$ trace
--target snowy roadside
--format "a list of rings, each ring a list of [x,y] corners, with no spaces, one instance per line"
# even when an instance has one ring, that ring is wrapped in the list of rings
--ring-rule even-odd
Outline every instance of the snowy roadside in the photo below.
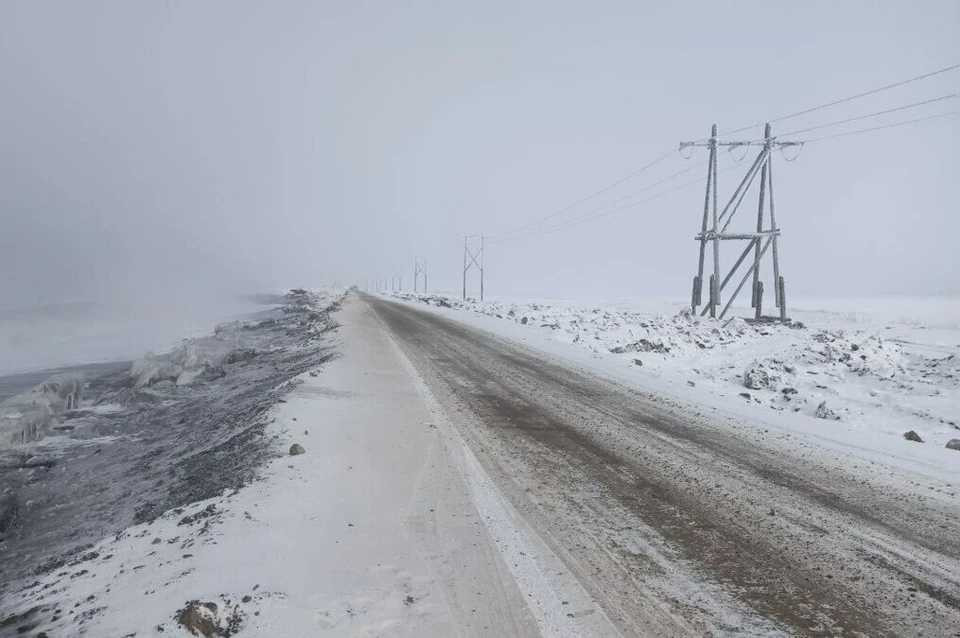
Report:
[[[199,635],[308,636],[539,635],[612,635],[607,618],[574,579],[554,576],[565,569],[499,494],[367,304],[351,296],[338,314],[337,358],[297,376],[297,386],[272,410],[264,434],[278,456],[262,467],[253,483],[176,509],[101,540],[34,581],[12,608],[0,635],[22,626],[49,635],[129,636],[186,635],[191,626]]]
[[[949,306],[939,318],[911,316],[911,307],[902,307],[875,314],[818,310],[794,312],[795,325],[750,324],[740,319],[722,322],[689,316],[680,302],[638,301],[598,305],[581,302],[479,301],[432,294],[388,293],[391,297],[426,308],[579,363],[633,385],[663,393],[689,403],[713,408],[763,426],[806,435],[831,447],[856,452],[869,460],[892,460],[938,477],[955,479],[960,453],[945,448],[949,441],[960,438],[960,307]],[[904,440],[905,431],[916,431],[926,445]]]
[[[127,635],[131,632],[98,630],[98,618],[121,612],[109,597],[131,593],[127,586],[117,589],[115,582],[161,573],[169,584],[190,571],[196,547],[210,542],[210,525],[225,514],[220,501],[257,478],[261,465],[278,456],[275,438],[267,430],[274,411],[299,384],[298,377],[332,359],[330,336],[337,325],[331,319],[347,291],[342,290],[310,291],[295,290],[249,320],[220,325],[212,336],[188,340],[169,353],[149,356],[94,380],[57,377],[0,404],[5,436],[0,445],[0,564],[3,573],[0,607],[0,635]],[[166,534],[163,548],[143,531],[154,528]],[[166,574],[159,564],[165,561],[178,575]],[[126,613],[142,611],[138,601]]]

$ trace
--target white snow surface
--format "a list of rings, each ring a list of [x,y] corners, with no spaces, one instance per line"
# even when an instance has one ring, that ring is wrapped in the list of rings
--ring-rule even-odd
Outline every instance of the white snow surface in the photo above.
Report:
[[[53,635],[124,636],[189,635],[177,624],[181,611],[193,602],[199,615],[239,636],[298,636],[615,635],[609,619],[575,579],[555,576],[566,571],[495,487],[406,358],[364,304],[354,297],[345,304],[338,333],[340,356],[300,378],[304,382],[275,409],[269,431],[283,455],[264,468],[260,479],[244,489],[174,510],[152,523],[134,526],[91,547],[84,558],[42,577],[10,610],[19,612],[38,604],[63,610],[57,621],[38,627]],[[304,446],[305,453],[290,457],[285,454],[294,442]]]
[[[529,341],[567,359],[576,348],[594,365],[634,383],[749,416],[760,424],[774,423],[803,429],[820,435],[855,440],[857,445],[898,454],[918,444],[903,440],[904,433],[913,429],[926,442],[941,449],[960,433],[960,298],[927,299],[799,300],[789,313],[793,325],[746,322],[750,308],[734,308],[733,319],[717,320],[690,315],[687,305],[681,300],[645,299],[602,302],[559,300],[461,299],[451,295],[393,292],[385,294],[423,307],[428,306],[507,337]],[[960,454],[947,450],[946,462],[960,468]]]
[[[199,613],[223,627],[236,623],[239,636],[611,635],[615,633],[604,613],[574,579],[559,577],[558,561],[497,490],[411,366],[368,309],[354,298],[342,309],[341,356],[303,379],[304,383],[276,408],[270,430],[280,451],[300,442],[306,453],[279,458],[266,467],[259,482],[106,538],[90,550],[90,558],[39,578],[33,594],[10,606],[25,609],[39,603],[74,612],[43,628],[53,635],[187,635],[177,624],[178,613],[191,601],[217,604]],[[709,405],[803,446],[807,440],[840,452],[838,458],[855,455],[955,483],[960,454],[941,445],[952,429],[931,414],[955,414],[956,396],[951,355],[956,346],[957,325],[946,319],[913,320],[907,315],[838,314],[828,309],[791,313],[808,327],[754,326],[736,320],[726,325],[679,315],[680,302],[597,304],[527,301],[460,302],[405,296],[407,302],[519,342],[598,373],[677,397],[693,405]],[[757,390],[744,388],[744,371],[756,361],[765,372],[770,385]],[[824,399],[841,420],[819,419],[813,414]],[[934,444],[910,443],[900,436],[910,426]],[[574,614],[557,614],[557,601],[569,601]],[[886,473],[888,469],[870,463],[865,471]],[[785,400],[784,387],[798,390]],[[907,408],[921,403],[929,412]]]

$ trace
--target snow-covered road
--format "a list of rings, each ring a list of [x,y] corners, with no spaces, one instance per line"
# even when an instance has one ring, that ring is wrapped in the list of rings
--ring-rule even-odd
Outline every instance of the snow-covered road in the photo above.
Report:
[[[9,589],[0,614],[0,635],[188,635],[184,623],[224,636],[745,636],[805,635],[952,636],[960,624],[960,487],[943,462],[921,457],[897,464],[872,451],[705,408],[558,355],[457,320],[465,315],[351,293],[319,343],[335,355],[298,369],[264,416],[256,440],[273,460],[244,467],[258,478],[244,487],[175,502],[175,508],[117,531]],[[222,388],[200,384],[213,399],[205,409],[219,410]],[[310,322],[280,331],[298,344]],[[125,497],[132,502],[147,497],[131,484]]]
[[[736,635],[953,635],[960,623],[960,503],[957,481],[945,482],[822,448],[809,438],[758,429],[751,424],[717,421],[658,396],[605,380],[552,357],[428,311],[372,297],[367,297],[478,459],[508,501],[593,598],[617,630],[629,635],[689,635],[705,633]]]

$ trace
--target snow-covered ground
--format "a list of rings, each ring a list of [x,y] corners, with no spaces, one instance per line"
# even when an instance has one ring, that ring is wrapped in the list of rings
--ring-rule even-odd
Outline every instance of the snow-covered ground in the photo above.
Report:
[[[792,325],[749,323],[738,317],[749,316],[749,308],[731,314],[737,318],[720,321],[691,316],[682,300],[655,299],[600,302],[560,300],[465,300],[449,295],[388,293],[406,301],[427,305],[479,321],[482,327],[515,338],[535,337],[541,342],[582,349],[594,359],[643,385],[656,379],[660,388],[668,387],[683,396],[767,421],[795,424],[798,417],[806,420],[806,429],[828,435],[843,433],[857,435],[864,446],[895,450],[897,445],[917,445],[902,438],[911,429],[926,442],[941,448],[960,435],[960,299],[891,299],[798,300],[790,310]]]
[[[212,335],[184,341],[170,352],[146,357],[86,381],[77,376],[58,375],[0,404],[1,433],[19,435],[0,439],[0,636],[46,631],[55,635],[115,636],[148,629],[141,623],[130,630],[87,629],[109,607],[112,613],[140,615],[139,603],[118,608],[90,592],[66,605],[73,584],[85,591],[98,572],[111,583],[141,576],[148,563],[120,565],[142,529],[164,530],[169,522],[179,538],[165,548],[178,553],[179,561],[170,568],[182,574],[196,551],[191,546],[206,543],[210,524],[221,517],[220,496],[235,492],[259,474],[262,464],[279,455],[275,439],[264,435],[271,413],[298,384],[297,377],[316,370],[335,355],[330,339],[336,326],[329,315],[338,309],[346,290],[335,289],[313,292],[297,291],[278,299],[281,303],[244,320],[219,325]],[[149,556],[170,557],[150,537]],[[170,576],[157,564],[150,564],[150,578]],[[106,593],[130,595],[131,591],[106,584]],[[206,565],[204,574],[222,575],[221,568]],[[32,412],[43,419],[23,420]],[[44,583],[31,585],[38,576]]]
[[[190,626],[200,635],[304,636],[611,635],[609,620],[572,577],[559,577],[565,570],[505,501],[372,312],[354,296],[341,311],[337,358],[299,376],[299,384],[273,412],[265,433],[280,456],[260,470],[260,480],[242,488],[171,510],[157,519],[128,528],[68,557],[4,605],[7,619],[0,613],[0,631],[46,631],[50,635],[126,636],[187,635]],[[292,445],[303,446],[302,454],[290,454]]]
[[[261,468],[254,483],[174,508],[153,519],[110,534],[33,578],[4,602],[0,630],[48,631],[50,635],[126,636],[186,635],[185,625],[216,635],[312,636],[437,635],[614,635],[611,620],[496,486],[443,409],[368,305],[352,295],[338,314],[337,358],[299,374],[296,387],[266,415],[265,439],[278,456]],[[783,453],[812,450],[807,441],[835,439],[885,461],[903,453],[897,464],[955,482],[960,455],[941,444],[954,430],[947,420],[957,405],[952,360],[930,352],[957,348],[957,324],[947,319],[918,321],[894,308],[846,314],[823,304],[792,313],[806,327],[754,326],[736,319],[726,325],[685,315],[680,304],[668,301],[615,303],[500,301],[460,303],[449,297],[404,297],[411,303],[561,356],[575,365],[590,365],[686,401],[713,403],[751,423],[777,423],[766,437],[792,436]],[[146,359],[132,369],[131,388],[191,384],[193,367],[211,365],[192,348],[181,348],[162,360]],[[930,445],[904,441],[905,429],[915,429]],[[817,418],[817,409],[823,401],[841,420]],[[927,408],[929,414],[907,409],[909,403]]]

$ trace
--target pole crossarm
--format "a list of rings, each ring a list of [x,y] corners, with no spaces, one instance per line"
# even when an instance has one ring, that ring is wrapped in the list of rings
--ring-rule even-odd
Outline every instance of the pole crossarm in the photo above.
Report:
[[[696,235],[694,239],[698,241],[703,240],[710,240],[717,238],[720,240],[751,240],[775,235],[779,236],[781,233],[780,229],[767,230],[749,233],[731,233],[717,232],[710,230]]]
[[[805,143],[801,141],[779,141],[775,138],[771,138],[769,142],[763,139],[759,140],[724,142],[709,139],[698,141],[680,142],[679,147],[681,150],[689,147],[709,147],[714,144],[719,147],[761,146],[767,145],[784,147],[793,146],[801,146]]]

